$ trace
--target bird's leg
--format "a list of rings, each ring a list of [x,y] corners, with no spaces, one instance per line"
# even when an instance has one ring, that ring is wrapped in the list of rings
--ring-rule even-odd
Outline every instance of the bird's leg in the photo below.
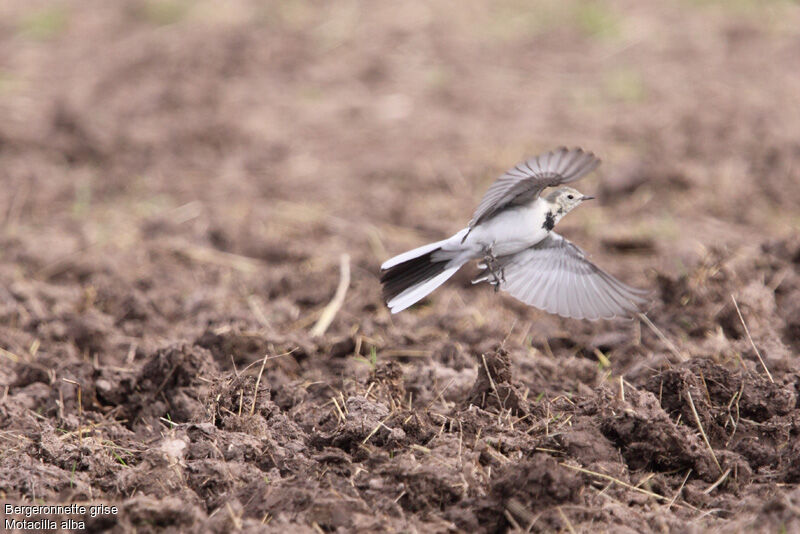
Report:
[[[495,292],[499,291],[499,287],[501,280],[505,282],[504,272],[502,268],[498,272],[496,268],[497,263],[497,259],[493,251],[493,244],[490,244],[486,249],[483,260],[487,270],[492,276],[490,283],[494,286]]]
[[[497,293],[499,290],[500,282],[504,283],[506,282],[505,275],[505,271],[504,267],[500,267],[500,268],[495,270],[493,273],[496,282],[494,288]]]

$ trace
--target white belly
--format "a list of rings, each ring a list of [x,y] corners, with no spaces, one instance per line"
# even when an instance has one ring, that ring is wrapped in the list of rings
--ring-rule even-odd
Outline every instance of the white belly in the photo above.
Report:
[[[547,202],[540,198],[530,205],[506,210],[496,216],[472,229],[463,244],[472,248],[484,250],[491,246],[495,256],[501,256],[516,253],[537,243],[546,237],[548,232],[543,226],[548,208]]]

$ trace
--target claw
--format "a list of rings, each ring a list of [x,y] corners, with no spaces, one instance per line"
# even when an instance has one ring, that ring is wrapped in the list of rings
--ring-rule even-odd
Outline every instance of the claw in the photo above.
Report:
[[[482,267],[488,271],[492,277],[489,283],[494,286],[495,292],[499,291],[499,286],[501,282],[505,282],[504,271],[501,267],[498,272],[496,268],[497,264],[497,259],[493,252],[493,244],[486,249]]]

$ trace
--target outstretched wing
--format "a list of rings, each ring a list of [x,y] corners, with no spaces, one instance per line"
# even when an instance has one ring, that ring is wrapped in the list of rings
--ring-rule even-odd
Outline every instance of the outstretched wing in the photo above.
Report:
[[[537,244],[516,254],[499,258],[493,268],[500,278],[500,287],[522,302],[548,312],[575,319],[610,319],[616,316],[630,316],[638,311],[638,306],[648,301],[644,297],[648,292],[627,286],[589,261],[580,249],[559,235],[551,232],[548,237]],[[485,271],[474,282],[493,281],[492,275]]]
[[[601,161],[592,152],[584,152],[581,148],[569,149],[562,147],[554,151],[531,158],[506,172],[491,185],[478,206],[468,226],[472,228],[481,222],[488,219],[507,206],[526,204],[537,197],[543,189],[577,180],[597,167]]]

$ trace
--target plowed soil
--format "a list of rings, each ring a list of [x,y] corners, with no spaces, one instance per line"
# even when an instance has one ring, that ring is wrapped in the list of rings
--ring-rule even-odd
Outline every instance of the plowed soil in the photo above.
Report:
[[[464,532],[796,532],[800,531],[800,118],[800,7],[790,2],[638,2],[450,3],[95,1],[56,2],[3,1],[0,16],[0,500],[18,504],[110,504],[119,512],[71,517],[93,531]],[[390,256],[460,230],[490,181],[521,158],[564,144],[593,150],[605,163],[578,188],[599,198],[565,217],[558,229],[622,281],[653,290],[645,318],[591,323],[551,317],[471,281],[469,268],[413,309],[392,317],[380,300],[379,265]]]

